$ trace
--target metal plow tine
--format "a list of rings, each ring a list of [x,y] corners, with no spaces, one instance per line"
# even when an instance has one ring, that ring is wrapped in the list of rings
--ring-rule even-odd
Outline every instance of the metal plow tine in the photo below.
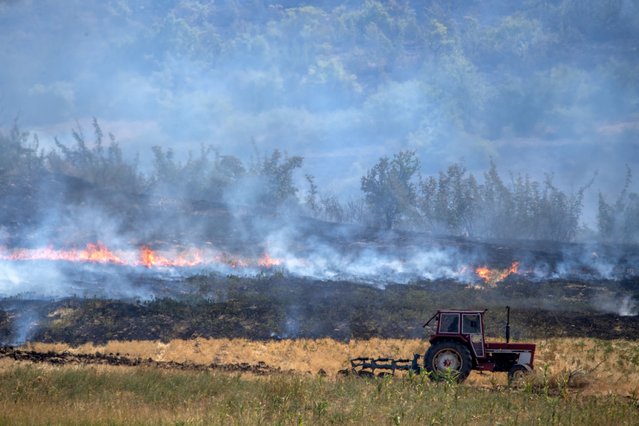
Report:
[[[391,375],[395,375],[396,371],[412,371],[419,372],[418,360],[422,356],[416,353],[412,359],[395,359],[386,357],[378,358],[361,357],[350,359],[351,371],[355,374],[362,377],[369,377]]]

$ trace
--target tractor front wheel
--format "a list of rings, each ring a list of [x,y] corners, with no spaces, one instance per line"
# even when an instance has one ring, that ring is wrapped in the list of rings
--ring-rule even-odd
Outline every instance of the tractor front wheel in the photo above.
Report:
[[[472,358],[468,347],[460,342],[447,340],[434,342],[425,354],[425,368],[428,372],[429,376],[432,380],[441,381],[451,379],[460,383],[466,379],[470,373],[472,366]]]
[[[526,376],[531,373],[531,369],[529,366],[521,364],[515,364],[508,372],[508,385],[518,387],[524,382]]]

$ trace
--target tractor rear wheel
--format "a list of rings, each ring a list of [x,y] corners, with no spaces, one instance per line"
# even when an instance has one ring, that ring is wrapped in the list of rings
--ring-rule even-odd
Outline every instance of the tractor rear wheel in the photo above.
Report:
[[[425,354],[425,368],[429,373],[429,377],[433,380],[440,381],[448,379],[452,379],[460,383],[466,379],[470,373],[472,366],[472,358],[468,347],[460,342],[449,340],[434,342]]]

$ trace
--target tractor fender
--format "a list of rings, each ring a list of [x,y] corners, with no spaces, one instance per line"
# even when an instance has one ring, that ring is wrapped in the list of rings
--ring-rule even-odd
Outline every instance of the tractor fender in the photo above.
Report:
[[[521,352],[519,355],[518,360],[518,364],[525,365],[530,365],[532,361],[532,353],[530,352]]]
[[[431,345],[440,341],[457,341],[470,346],[470,340],[463,335],[459,334],[460,335],[434,335],[429,338],[429,341]]]
[[[519,364],[515,364],[515,366],[521,366],[525,368],[528,372],[532,372],[533,370],[533,369],[529,364],[525,364],[517,363]]]

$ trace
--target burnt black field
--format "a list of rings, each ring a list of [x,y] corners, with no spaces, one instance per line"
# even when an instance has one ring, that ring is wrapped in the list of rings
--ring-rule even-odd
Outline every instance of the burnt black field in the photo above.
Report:
[[[619,312],[624,298],[639,298],[638,279],[593,282],[570,280],[531,282],[514,274],[493,288],[472,287],[452,281],[441,280],[388,285],[382,288],[371,285],[344,281],[322,281],[292,277],[278,272],[254,277],[195,275],[180,280],[144,279],[146,288],[157,288],[159,296],[151,299],[82,297],[46,298],[13,297],[0,300],[0,336],[4,344],[28,341],[83,343],[88,342],[103,343],[109,340],[156,339],[166,341],[176,338],[186,339],[200,337],[239,337],[255,339],[308,338],[330,337],[342,340],[378,337],[419,338],[428,335],[421,325],[439,308],[489,309],[486,319],[487,334],[494,337],[502,336],[505,319],[505,306],[511,306],[513,336],[517,339],[552,337],[593,337],[605,339],[635,339],[639,332],[639,316],[630,312]]]

